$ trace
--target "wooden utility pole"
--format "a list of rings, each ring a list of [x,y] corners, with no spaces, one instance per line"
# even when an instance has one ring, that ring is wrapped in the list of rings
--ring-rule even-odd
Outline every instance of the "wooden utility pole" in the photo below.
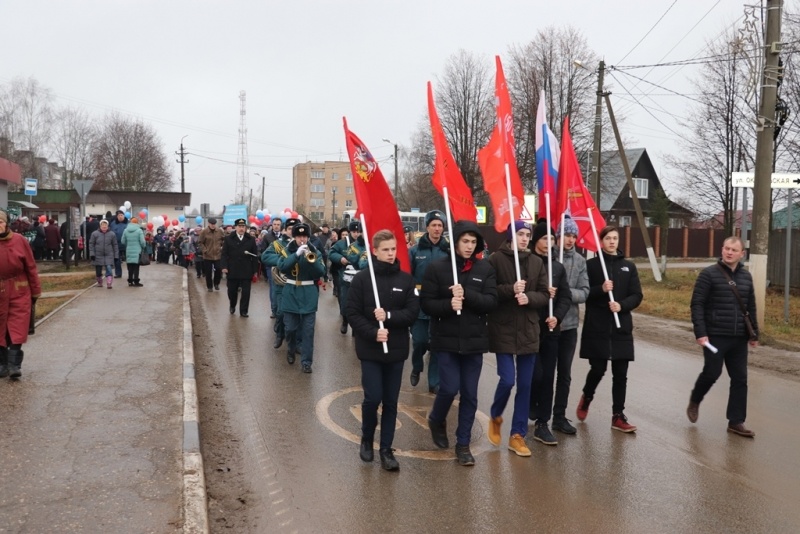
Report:
[[[655,280],[661,282],[661,274],[645,222],[638,197],[635,188],[627,158],[615,118],[608,93],[604,94],[606,104],[616,140],[620,157],[636,213],[639,226],[641,230],[649,259]]]
[[[592,178],[591,189],[594,192],[596,205],[599,210],[601,205],[600,185],[601,163],[601,146],[602,124],[602,105],[603,97],[608,95],[603,90],[605,63],[602,59],[598,66],[598,81],[595,116],[592,159],[592,168],[593,174]]]
[[[783,0],[768,0],[766,12],[767,17],[761,92],[761,103],[757,120],[757,136],[753,204],[753,224],[750,242],[750,258],[749,269],[753,278],[756,301],[758,325],[764,324],[771,204],[771,184],[774,150],[775,112],[777,97],[777,85],[780,74],[779,57],[781,49],[781,23]]]

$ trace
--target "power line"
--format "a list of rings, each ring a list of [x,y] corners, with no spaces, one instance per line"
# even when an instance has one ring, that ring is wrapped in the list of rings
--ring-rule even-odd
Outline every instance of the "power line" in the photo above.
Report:
[[[673,2],[655,23],[646,33],[634,46],[631,50],[628,51],[622,59],[620,59],[618,63],[620,63],[630,55],[644,40],[663,19],[674,6],[678,2],[675,0]]]

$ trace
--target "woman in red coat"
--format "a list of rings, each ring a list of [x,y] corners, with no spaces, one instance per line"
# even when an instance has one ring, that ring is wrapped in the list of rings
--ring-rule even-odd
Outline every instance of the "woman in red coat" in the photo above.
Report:
[[[10,376],[11,380],[21,377],[21,365],[23,358],[22,344],[27,341],[33,303],[42,293],[37,269],[29,243],[24,237],[11,231],[8,226],[8,214],[0,209],[0,377]]]

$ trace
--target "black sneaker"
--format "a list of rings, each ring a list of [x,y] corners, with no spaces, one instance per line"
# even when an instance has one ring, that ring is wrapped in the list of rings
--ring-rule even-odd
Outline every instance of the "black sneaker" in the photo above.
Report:
[[[359,455],[362,461],[367,462],[372,462],[374,459],[374,455],[373,442],[362,438],[361,442],[360,447]]]
[[[433,442],[438,447],[444,449],[449,448],[449,441],[447,436],[446,421],[437,424],[428,418],[428,425],[431,432]]]
[[[459,465],[466,466],[473,466],[475,463],[475,459],[471,453],[469,445],[456,445],[455,450],[457,458]]]
[[[312,369],[311,365],[306,363],[302,365],[302,372],[308,374],[312,373]]]
[[[573,435],[577,433],[577,430],[570,422],[566,417],[557,417],[553,419],[552,425],[552,429],[568,435]]]
[[[412,370],[410,377],[410,382],[412,387],[416,387],[418,385],[420,377],[420,373]]]
[[[294,364],[296,360],[296,356],[295,353],[290,351],[290,352],[287,353],[287,362],[290,364]]]
[[[214,289],[217,291],[221,290],[220,289],[218,284],[216,284],[215,286],[214,284]]]
[[[537,422],[535,426],[533,438],[547,445],[557,445],[558,443],[557,439],[553,435],[550,430],[546,422],[541,423]]]
[[[393,454],[393,449],[389,448],[384,449],[380,449],[379,453],[382,469],[389,471],[399,471],[399,464],[395,458]]]

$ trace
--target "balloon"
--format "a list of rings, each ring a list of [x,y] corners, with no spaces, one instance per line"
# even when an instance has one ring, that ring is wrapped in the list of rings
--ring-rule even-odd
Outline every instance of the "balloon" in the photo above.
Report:
[[[271,216],[267,214],[268,215],[264,215],[264,223],[269,223],[271,219]]]
[[[125,217],[126,219],[130,219],[131,217],[131,213],[128,211],[125,212]]]
[[[169,221],[169,216],[165,214],[163,215],[162,216],[163,220],[165,221]]]
[[[201,225],[203,224],[203,220],[202,216],[198,216],[200,215],[196,216],[195,221],[197,225]]]
[[[167,219],[163,221],[162,225],[166,227],[169,227],[171,223],[169,223],[171,222]]]
[[[149,213],[149,211],[145,208],[143,208],[142,211],[145,215],[148,215]]]
[[[147,212],[143,210],[139,212],[139,218],[142,219],[146,218],[147,213],[145,213]]]
[[[280,218],[283,224],[284,223],[285,223],[287,219],[288,218],[286,213],[284,212],[281,216]]]
[[[176,227],[179,226],[179,221],[177,219],[173,219],[175,220],[172,220],[172,225]]]
[[[39,222],[42,223],[46,222],[47,218],[46,215],[40,215],[38,219]]]
[[[126,210],[130,210],[132,205],[130,202],[131,201],[125,201],[124,204],[124,206]]]
[[[291,212],[291,217],[296,218],[298,217],[298,212],[294,211]]]
[[[264,218],[264,214],[262,210],[258,210],[256,213],[256,218],[259,220],[263,220]]]
[[[146,226],[148,230],[152,230],[154,228],[154,224],[152,222],[148,222]]]
[[[186,218],[185,215],[182,214],[178,216],[178,220],[181,222],[185,222]]]
[[[291,208],[285,208],[284,211],[286,213],[290,213],[292,212]]]

